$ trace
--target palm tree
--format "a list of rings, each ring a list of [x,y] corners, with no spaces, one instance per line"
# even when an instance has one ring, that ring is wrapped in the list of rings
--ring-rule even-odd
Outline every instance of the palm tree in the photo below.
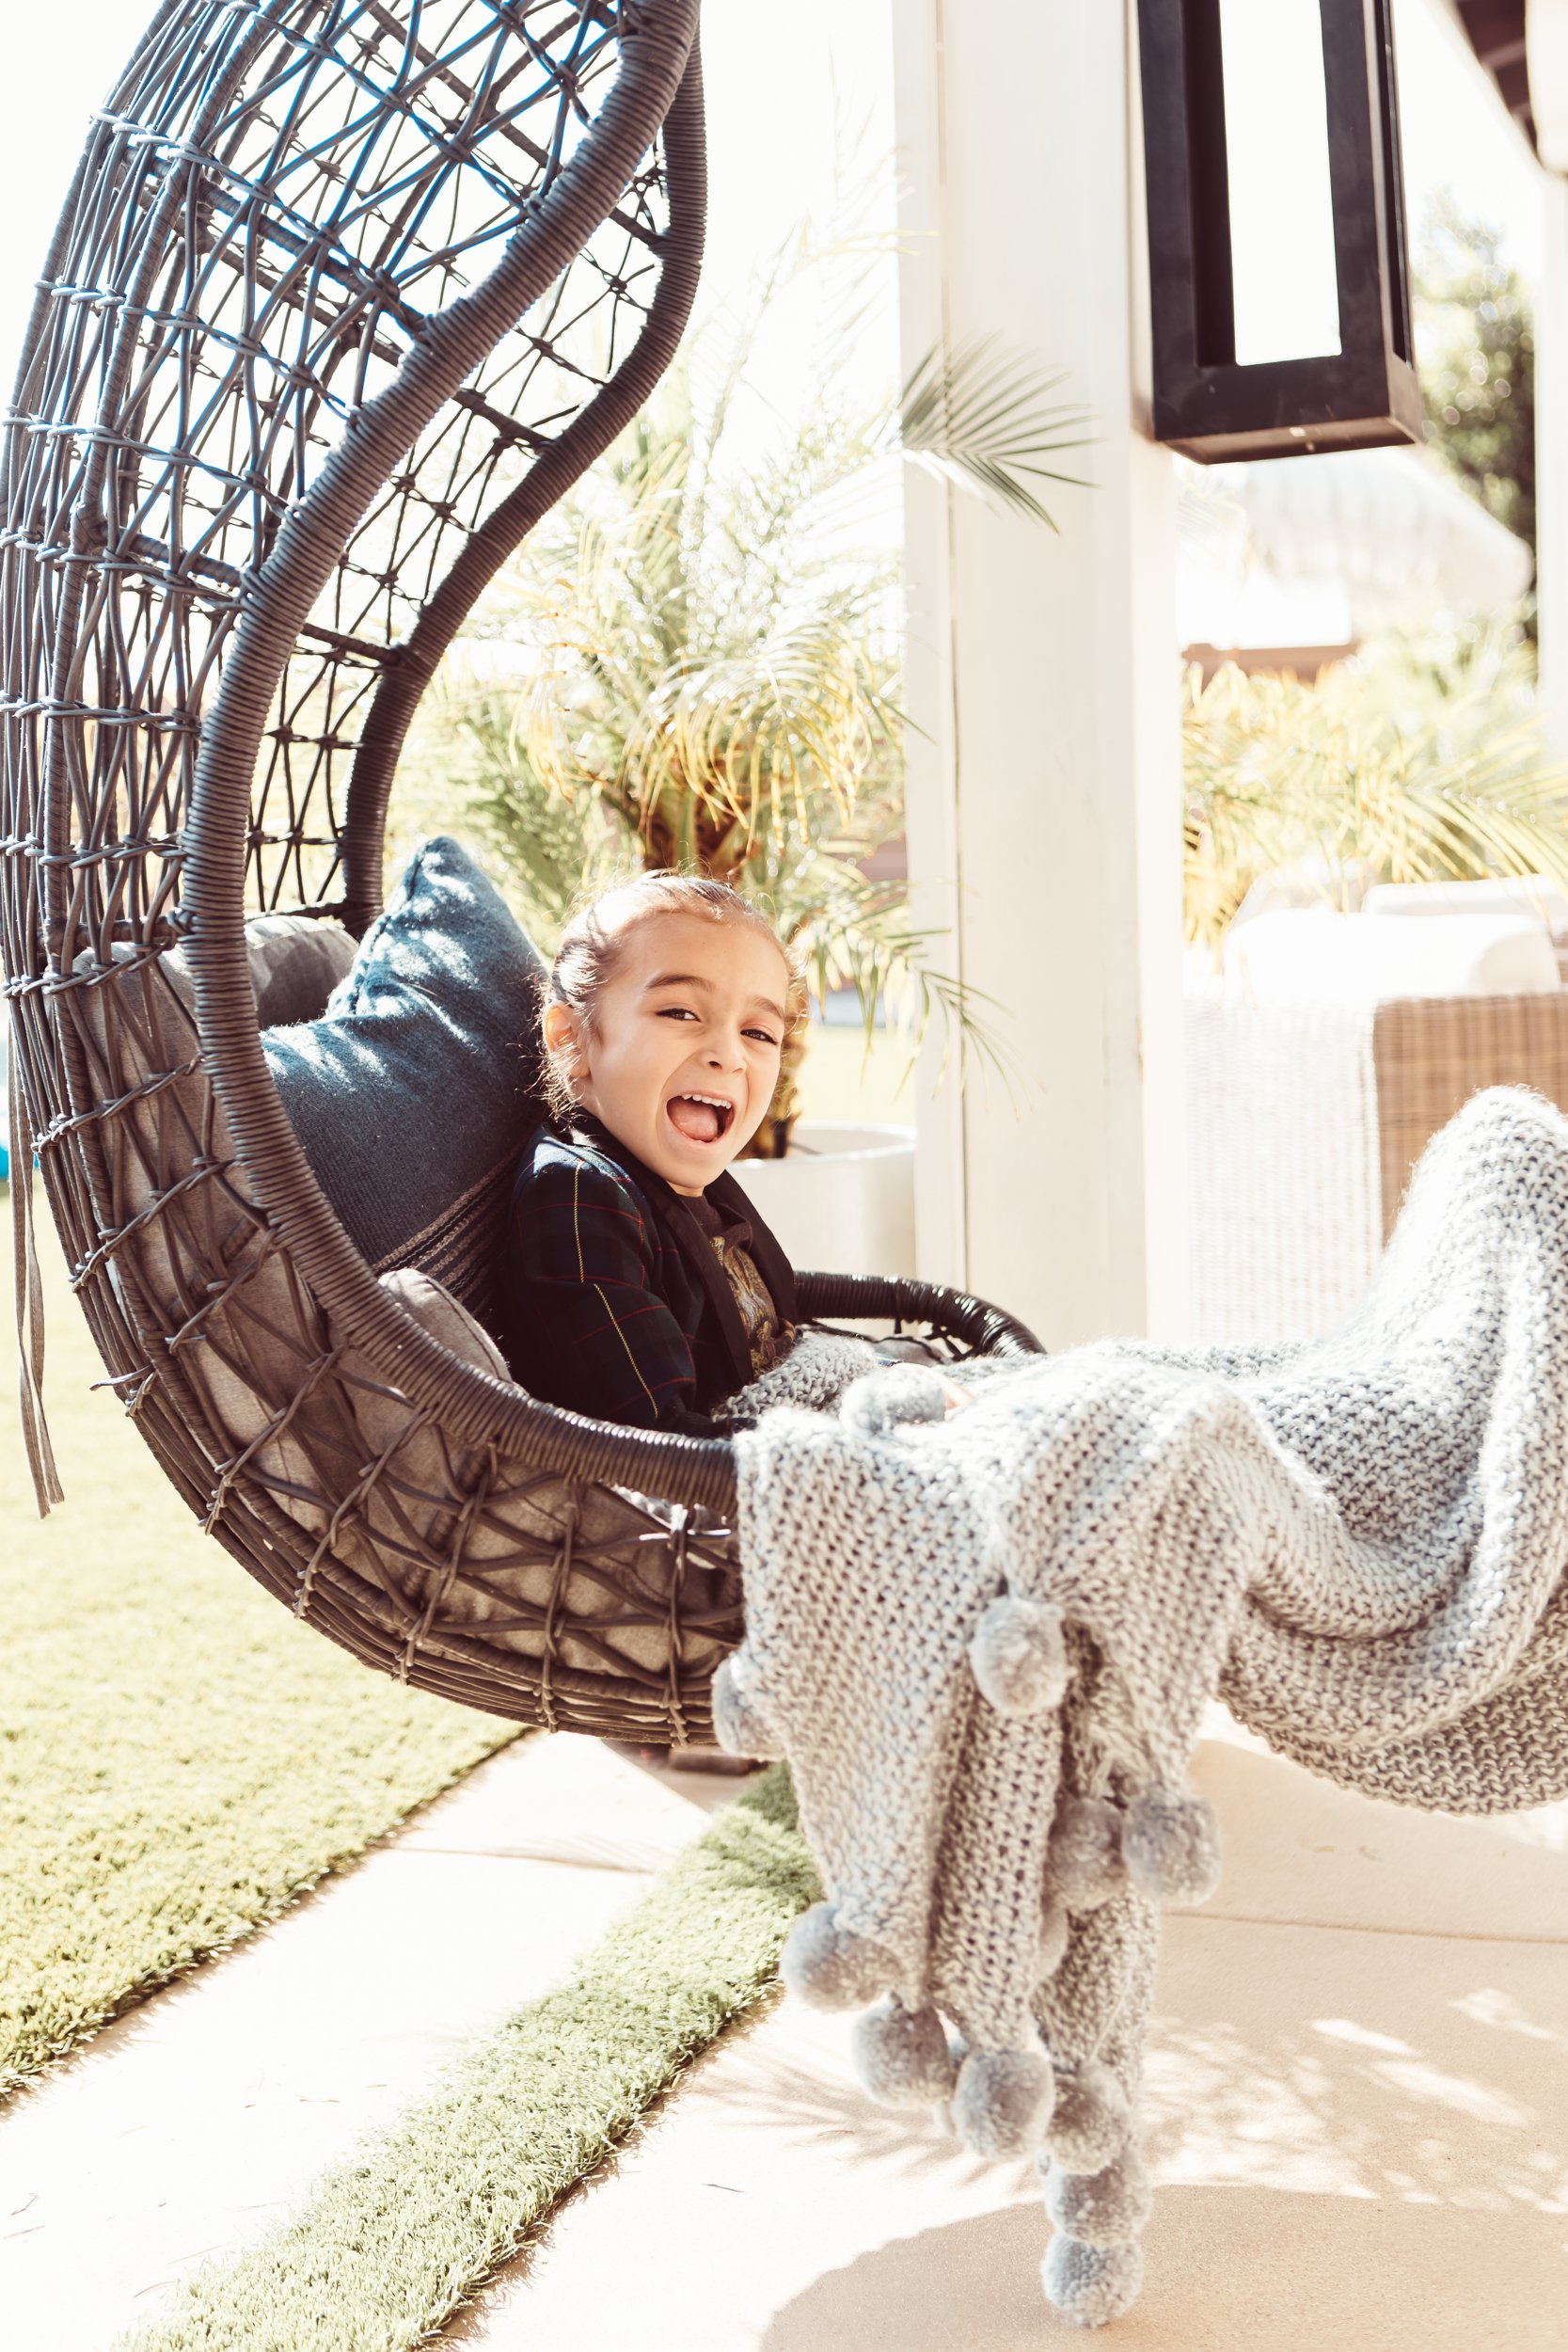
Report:
[[[1221,666],[1206,687],[1196,665],[1188,672],[1184,723],[1187,935],[1216,953],[1230,920],[1256,879],[1282,868],[1314,872],[1328,901],[1352,908],[1369,882],[1465,881],[1495,875],[1545,876],[1568,890],[1568,776],[1544,749],[1525,654],[1513,632],[1493,628],[1455,660],[1429,666],[1409,647],[1388,676],[1338,664],[1309,685],[1290,676],[1248,676],[1233,665]]]
[[[867,878],[866,860],[903,828],[897,548],[867,523],[868,500],[902,462],[915,462],[1020,517],[1053,528],[1034,484],[1072,481],[1053,461],[1085,441],[1083,412],[1052,399],[1061,380],[984,341],[932,351],[896,396],[869,407],[847,395],[844,364],[856,313],[831,315],[832,348],[802,421],[758,437],[747,407],[759,333],[785,288],[834,251],[802,235],[766,275],[741,321],[709,329],[677,362],[656,403],[524,548],[492,594],[465,653],[450,665],[436,703],[445,751],[530,909],[547,932],[582,892],[638,864],[708,872],[768,906],[817,997],[855,987],[869,1031],[884,990],[905,996],[917,1038],[934,1012],[994,1063],[1001,1053],[974,995],[939,968],[932,937],[911,925],[904,884]],[[797,1024],[772,1111],[752,1150],[782,1154],[798,1111],[803,1024]]]

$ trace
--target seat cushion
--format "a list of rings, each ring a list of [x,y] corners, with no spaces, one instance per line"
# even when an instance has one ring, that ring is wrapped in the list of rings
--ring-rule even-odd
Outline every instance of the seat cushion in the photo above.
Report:
[[[1421,920],[1386,914],[1344,914],[1325,909],[1266,914],[1227,932],[1224,950],[1226,977],[1260,1006],[1349,1002],[1370,1005],[1398,999],[1556,993],[1561,985],[1549,935],[1541,920],[1518,913],[1433,914]]]
[[[258,1025],[262,1028],[311,1020],[321,1015],[335,987],[348,975],[355,958],[356,941],[336,919],[277,913],[252,915],[245,924],[247,963],[257,1008]],[[164,971],[188,1006],[195,1000],[184,947],[177,946],[165,954]]]
[[[307,1021],[320,1016],[334,991],[351,971],[356,947],[352,935],[336,920],[274,913],[251,917],[245,926],[252,980],[256,990],[259,1026],[265,1028]]]
[[[425,1330],[459,1360],[510,1384],[512,1375],[500,1349],[475,1316],[444,1285],[425,1272],[410,1267],[400,1267],[381,1274],[380,1284]]]
[[[1568,897],[1557,883],[1544,875],[1497,877],[1481,881],[1374,884],[1365,892],[1361,911],[1366,914],[1423,916],[1467,914],[1515,914],[1544,923],[1552,937],[1568,936]]]
[[[545,965],[492,883],[458,842],[442,836],[421,845],[319,1020],[267,1030],[262,1041],[271,1073],[314,1172],[341,1221],[374,1270],[409,1266],[436,1277],[489,1327],[495,1324],[499,1250],[512,1176],[526,1135],[541,1115],[535,1022]]]

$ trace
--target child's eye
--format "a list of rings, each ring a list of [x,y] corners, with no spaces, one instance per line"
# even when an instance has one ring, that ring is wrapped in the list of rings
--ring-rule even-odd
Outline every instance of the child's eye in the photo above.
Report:
[[[677,1020],[694,1021],[698,1017],[690,1008],[682,1006],[671,1006],[658,1009],[657,1017]]]
[[[748,1037],[770,1048],[776,1048],[780,1041],[769,1032],[764,1029],[752,1028],[744,1032]]]

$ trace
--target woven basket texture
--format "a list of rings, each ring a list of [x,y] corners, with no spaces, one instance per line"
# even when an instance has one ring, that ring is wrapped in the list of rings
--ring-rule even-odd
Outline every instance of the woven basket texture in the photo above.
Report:
[[[1384,1240],[1391,1233],[1413,1169],[1426,1145],[1476,1092],[1494,1086],[1528,1086],[1568,1112],[1568,990],[1559,993],[1386,1001],[1376,1009],[1372,1025]]]
[[[695,0],[427,0],[415,11],[372,0],[166,0],[95,120],[42,274],[5,437],[0,576],[4,739],[0,934],[13,1026],[12,1081],[80,1299],[116,1390],[186,1502],[245,1567],[301,1615],[374,1666],[455,1699],[522,1720],[663,1743],[707,1738],[710,1674],[741,1631],[732,1466],[724,1444],[622,1431],[549,1409],[440,1344],[365,1265],[320,1193],[264,1070],[246,966],[245,920],[259,912],[317,913],[361,931],[380,907],[385,812],[407,723],[453,636],[502,561],[643,404],[678,344],[698,282],[705,194]],[[968,1348],[1033,1346],[1005,1315],[924,1285],[807,1280],[808,1310],[923,1322]]]

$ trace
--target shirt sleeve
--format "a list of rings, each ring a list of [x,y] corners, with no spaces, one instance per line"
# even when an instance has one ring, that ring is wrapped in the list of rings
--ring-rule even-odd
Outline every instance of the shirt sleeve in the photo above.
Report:
[[[651,1283],[652,1244],[637,1197],[605,1171],[565,1157],[536,1167],[513,1199],[505,1272],[513,1321],[531,1331],[535,1357],[548,1363],[547,1401],[622,1424],[712,1436],[718,1424],[695,1409],[695,1369],[689,1343],[674,1314]]]

